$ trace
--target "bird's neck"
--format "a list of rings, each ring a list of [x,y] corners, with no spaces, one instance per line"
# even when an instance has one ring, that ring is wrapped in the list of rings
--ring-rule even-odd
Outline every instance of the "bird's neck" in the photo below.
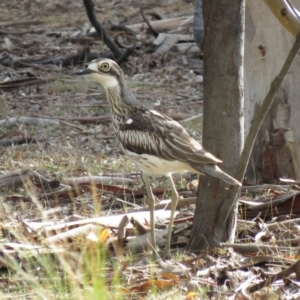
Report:
[[[107,99],[108,101],[112,116],[112,120],[115,127],[118,127],[125,122],[129,117],[130,111],[132,107],[141,107],[143,106],[136,98],[129,89],[126,84],[124,85],[120,85],[113,87],[106,88]]]

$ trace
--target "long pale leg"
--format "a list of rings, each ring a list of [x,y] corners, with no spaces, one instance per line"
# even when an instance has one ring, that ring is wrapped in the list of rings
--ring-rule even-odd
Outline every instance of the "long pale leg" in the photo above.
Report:
[[[171,191],[171,212],[168,230],[167,238],[167,242],[164,253],[164,257],[170,256],[170,247],[172,231],[173,224],[175,211],[178,201],[179,196],[172,178],[172,175],[169,175],[168,178]]]
[[[155,228],[154,207],[155,201],[154,195],[153,195],[150,183],[150,179],[146,174],[142,174],[143,181],[144,181],[147,193],[148,200],[148,204],[150,209],[150,215],[151,233],[151,239],[153,250],[153,258],[156,259],[156,247]]]

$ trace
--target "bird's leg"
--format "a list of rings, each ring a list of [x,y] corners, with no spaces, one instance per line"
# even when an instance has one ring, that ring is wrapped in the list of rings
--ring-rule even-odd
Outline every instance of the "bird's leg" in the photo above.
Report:
[[[153,249],[153,254],[154,252],[153,258],[156,259],[156,247],[155,228],[154,209],[155,199],[151,188],[150,179],[147,175],[143,173],[142,176],[143,180],[145,184],[147,194],[149,209],[150,207],[150,216],[151,234],[151,241]]]
[[[167,242],[164,253],[164,257],[170,256],[170,247],[172,231],[173,224],[175,211],[178,201],[179,196],[175,186],[174,182],[172,178],[172,175],[169,175],[168,178],[170,186],[171,192],[171,212],[168,230],[167,237]]]

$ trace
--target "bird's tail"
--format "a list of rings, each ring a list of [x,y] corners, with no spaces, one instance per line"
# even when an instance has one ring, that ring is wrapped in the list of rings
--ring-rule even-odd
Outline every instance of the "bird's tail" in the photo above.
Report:
[[[195,169],[204,174],[212,176],[221,180],[231,185],[237,186],[241,186],[242,184],[234,178],[229,175],[220,169],[217,165],[211,164],[205,164],[201,165],[193,166]]]

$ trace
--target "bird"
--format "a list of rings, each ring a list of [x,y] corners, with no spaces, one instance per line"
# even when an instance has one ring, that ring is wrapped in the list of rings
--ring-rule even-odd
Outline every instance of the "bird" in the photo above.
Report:
[[[164,175],[168,180],[170,188],[171,210],[164,257],[170,257],[170,246],[175,210],[178,202],[179,196],[172,178],[173,173],[190,171],[196,173],[209,175],[219,179],[230,185],[237,186],[241,186],[240,182],[223,171],[218,166],[222,161],[204,149],[178,122],[167,116],[155,110],[149,109],[136,98],[127,85],[123,71],[117,63],[112,60],[104,58],[100,58],[91,61],[86,69],[76,72],[76,75],[88,75],[89,78],[103,86],[110,110],[114,131],[117,139],[120,143],[126,155],[140,168],[145,186],[147,195],[147,199],[150,211],[151,241],[153,249],[156,250],[156,245],[154,221],[154,210],[155,198],[152,191],[150,177],[153,175]],[[154,258],[156,257],[155,250],[154,252]]]

